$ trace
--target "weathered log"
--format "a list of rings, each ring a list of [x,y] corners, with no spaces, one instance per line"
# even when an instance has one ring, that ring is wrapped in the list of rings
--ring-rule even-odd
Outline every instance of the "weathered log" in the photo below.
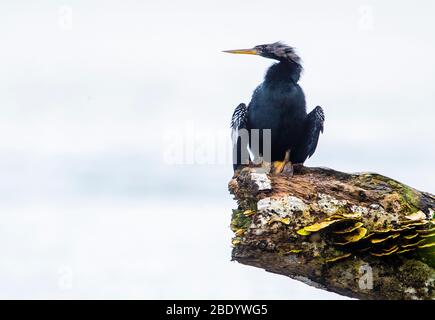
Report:
[[[435,222],[433,215],[435,208],[435,196],[429,193],[422,192],[382,175],[371,173],[349,174],[325,168],[300,168],[292,175],[268,175],[257,168],[246,167],[236,172],[229,184],[229,189],[237,201],[239,207],[233,211],[231,227],[234,232],[232,259],[240,263],[257,267],[302,281],[308,284],[347,296],[362,299],[435,299]]]

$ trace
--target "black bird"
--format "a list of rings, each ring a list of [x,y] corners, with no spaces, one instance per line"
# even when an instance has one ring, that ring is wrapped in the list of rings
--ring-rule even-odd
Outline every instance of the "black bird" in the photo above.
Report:
[[[281,173],[289,161],[293,164],[303,164],[305,160],[313,155],[316,149],[320,133],[323,132],[324,118],[323,110],[319,105],[307,115],[305,97],[302,89],[298,84],[302,70],[301,60],[293,48],[280,42],[270,44],[258,45],[251,49],[229,50],[223,52],[238,54],[252,54],[279,61],[269,68],[262,83],[255,89],[248,107],[243,103],[236,107],[232,117],[231,126],[236,133],[242,129],[246,129],[251,139],[252,129],[259,129],[259,150],[252,150],[251,140],[249,140],[250,151],[256,159],[263,156],[263,134],[263,129],[270,129],[271,137],[270,156],[275,172]],[[241,156],[248,147],[248,141],[243,142],[240,136],[233,139],[237,156],[234,166],[235,171],[240,164],[246,164],[250,160]]]

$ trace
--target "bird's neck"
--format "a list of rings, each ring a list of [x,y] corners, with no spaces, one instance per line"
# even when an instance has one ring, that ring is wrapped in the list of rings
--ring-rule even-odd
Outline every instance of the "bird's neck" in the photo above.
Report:
[[[271,83],[269,84],[278,83],[287,83],[291,82],[296,84],[299,80],[302,69],[301,65],[291,61],[280,61],[270,67],[266,73],[265,78],[265,83]]]

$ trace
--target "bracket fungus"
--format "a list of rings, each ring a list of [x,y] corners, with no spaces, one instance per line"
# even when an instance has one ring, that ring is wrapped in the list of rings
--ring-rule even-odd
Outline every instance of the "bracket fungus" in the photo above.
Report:
[[[421,192],[382,175],[369,173],[349,174],[325,168],[302,168],[292,176],[278,175],[262,175],[260,179],[254,168],[247,166],[236,172],[228,187],[238,203],[238,209],[233,211],[231,227],[234,232],[232,259],[241,263],[258,267],[299,280],[307,279],[306,283],[314,283],[324,289],[351,297],[366,299],[435,299],[435,221],[433,215],[435,208],[435,196],[426,192]],[[361,288],[361,277],[367,274],[360,271],[363,266],[369,268],[373,289]]]

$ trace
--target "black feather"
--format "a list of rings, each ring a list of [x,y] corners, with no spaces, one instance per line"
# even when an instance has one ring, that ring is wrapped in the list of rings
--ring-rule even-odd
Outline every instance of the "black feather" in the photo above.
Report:
[[[246,128],[247,122],[248,107],[243,103],[240,103],[235,109],[232,116],[231,123],[231,128],[233,129],[237,129]]]
[[[324,127],[324,122],[325,118],[323,110],[320,106],[318,106],[310,112],[307,117],[306,122],[306,132],[305,136],[307,141],[306,142],[306,151],[307,157],[311,157],[314,153],[317,147],[319,137],[320,133],[323,133]]]
[[[249,131],[259,129],[260,133],[259,150],[251,150],[254,158],[263,157],[263,149],[262,132],[267,129],[271,129],[271,161],[283,161],[286,151],[290,150],[290,162],[295,163],[302,163],[315,152],[318,142],[320,133],[323,132],[324,121],[325,117],[322,108],[318,106],[307,115],[306,108],[305,95],[298,83],[302,70],[301,61],[293,48],[280,43],[257,46],[263,57],[274,59],[280,61],[271,66],[266,73],[263,83],[257,87],[248,106],[241,104],[235,109],[230,126],[236,131],[243,128]],[[240,144],[240,139],[234,139],[235,146],[243,148],[249,147]],[[241,149],[237,148],[237,162],[240,158],[239,154]],[[233,167],[237,168],[238,161]]]
[[[248,107],[244,103],[240,103],[235,109],[232,116],[231,123],[232,132],[233,152],[233,169],[236,170],[239,164],[245,164],[249,163],[249,153],[247,153],[248,143],[244,138],[243,141],[239,135],[239,129],[248,129]]]

